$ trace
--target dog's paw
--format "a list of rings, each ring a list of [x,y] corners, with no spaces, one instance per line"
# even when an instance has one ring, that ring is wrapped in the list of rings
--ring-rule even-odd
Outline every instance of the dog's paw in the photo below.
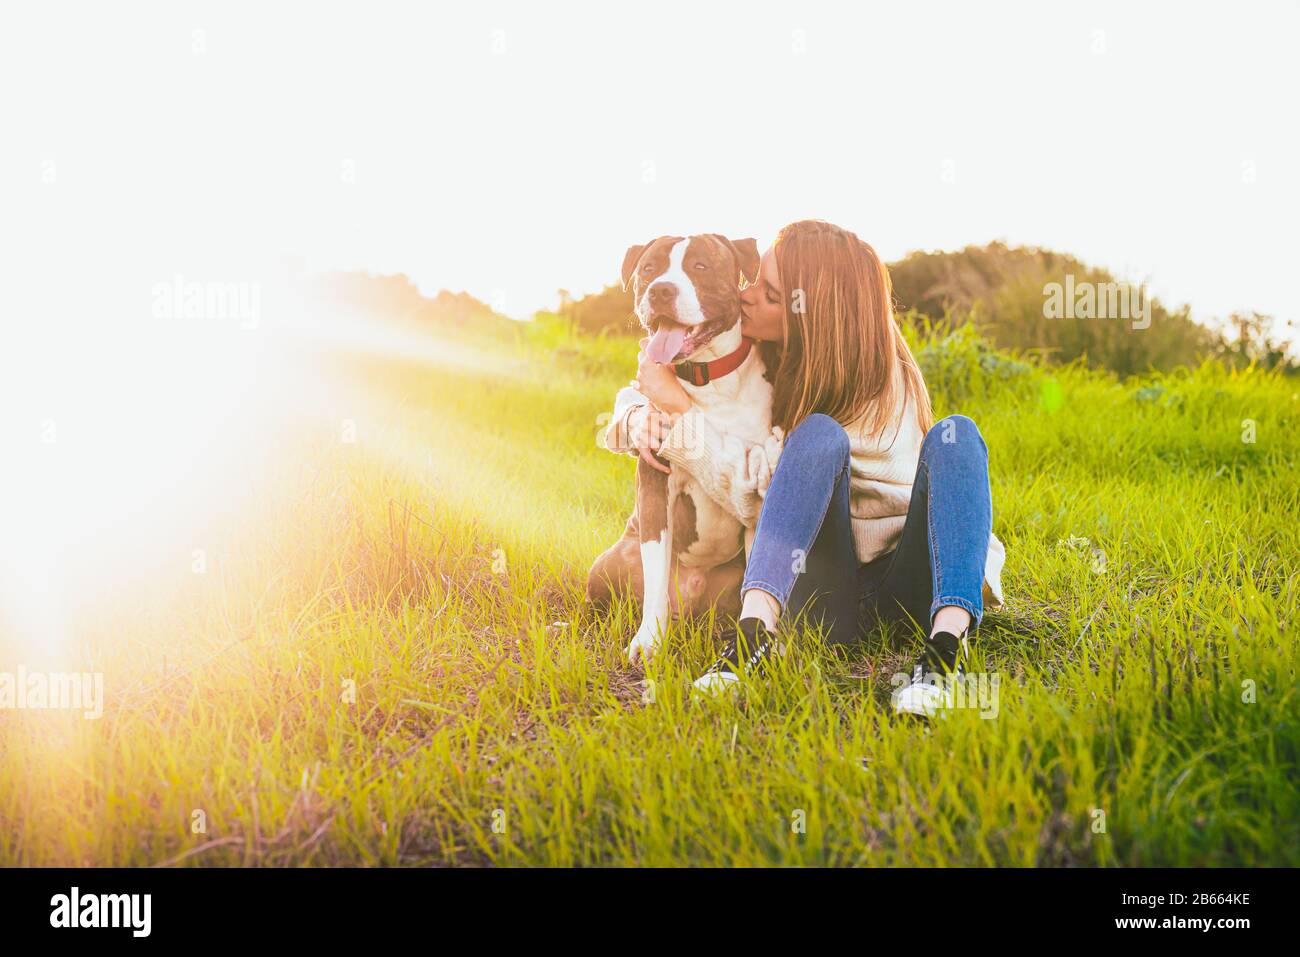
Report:
[[[656,632],[643,625],[634,637],[628,647],[627,654],[629,663],[634,664],[639,661],[644,664],[650,661],[658,650],[659,640]]]

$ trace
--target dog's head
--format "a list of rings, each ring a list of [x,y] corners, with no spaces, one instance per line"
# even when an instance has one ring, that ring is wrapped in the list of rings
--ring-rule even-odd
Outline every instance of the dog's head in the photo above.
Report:
[[[757,278],[760,259],[755,239],[730,240],[718,234],[704,234],[688,237],[666,236],[628,249],[622,267],[623,288],[632,288],[637,316],[652,338],[646,352],[654,362],[668,363],[688,358],[719,334],[735,325],[740,319],[740,277],[751,283]]]

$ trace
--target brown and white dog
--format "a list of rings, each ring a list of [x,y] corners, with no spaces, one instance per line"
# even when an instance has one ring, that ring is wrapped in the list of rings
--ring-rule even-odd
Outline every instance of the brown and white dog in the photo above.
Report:
[[[740,278],[753,283],[760,265],[755,239],[732,241],[716,233],[685,237],[665,236],[627,250],[622,269],[623,286],[633,288],[636,314],[650,335],[645,354],[654,361],[673,364],[692,402],[718,429],[747,443],[761,444],[770,434],[772,389],[759,349],[741,336]],[[635,508],[621,539],[599,556],[589,571],[587,593],[591,601],[605,604],[617,590],[630,590],[642,603],[642,623],[627,649],[629,661],[648,660],[657,650],[671,614],[695,613],[716,604],[720,612],[739,613],[739,587],[752,534],[729,510],[709,496],[685,469],[675,465],[667,475],[638,458]]]

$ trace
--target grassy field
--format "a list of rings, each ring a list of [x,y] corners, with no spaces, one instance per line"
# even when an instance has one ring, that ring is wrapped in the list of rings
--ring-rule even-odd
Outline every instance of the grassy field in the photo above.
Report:
[[[249,474],[257,494],[224,516],[202,574],[194,574],[188,547],[102,608],[77,613],[77,656],[105,674],[105,716],[95,721],[64,712],[0,711],[0,865],[1237,865],[1300,864],[1300,705],[1295,672],[1300,560],[1300,383],[1210,367],[1127,383],[1076,367],[1050,370],[987,351],[966,332],[917,342],[938,413],[965,412],[978,422],[990,446],[995,530],[1007,545],[1006,606],[989,615],[974,647],[977,669],[1000,676],[996,718],[966,709],[929,728],[891,716],[891,678],[916,650],[916,635],[875,633],[848,654],[829,651],[809,634],[774,679],[729,702],[693,702],[689,682],[713,657],[709,621],[678,627],[647,676],[622,660],[636,617],[630,607],[597,618],[582,603],[586,565],[620,532],[632,500],[633,460],[597,448],[600,417],[633,370],[634,340],[576,340],[544,323],[512,343],[463,344],[438,362],[386,356],[341,359],[326,371],[353,405],[319,410]],[[23,663],[10,634],[0,671]]]

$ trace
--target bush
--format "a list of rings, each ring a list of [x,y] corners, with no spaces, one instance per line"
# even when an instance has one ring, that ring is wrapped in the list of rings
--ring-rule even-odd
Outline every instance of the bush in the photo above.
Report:
[[[1036,371],[1032,365],[1015,357],[995,350],[980,336],[974,326],[965,324],[949,330],[926,321],[924,317],[912,313],[902,318],[914,354],[935,405],[951,406],[971,397],[989,395],[990,387],[1003,388],[1009,381],[1029,378]]]
[[[1193,321],[1186,307],[1174,312],[1141,291],[1149,312],[1145,318],[1050,317],[1047,308],[1049,282],[1078,287],[1085,283],[1138,291],[1142,287],[1119,281],[1105,270],[1089,267],[1070,256],[1049,251],[993,243],[983,247],[968,247],[956,253],[914,253],[889,267],[898,303],[933,318],[944,316],[970,320],[997,347],[1039,354],[1059,363],[1082,359],[1125,376],[1195,364],[1204,356],[1222,354],[1222,340],[1214,331]]]

